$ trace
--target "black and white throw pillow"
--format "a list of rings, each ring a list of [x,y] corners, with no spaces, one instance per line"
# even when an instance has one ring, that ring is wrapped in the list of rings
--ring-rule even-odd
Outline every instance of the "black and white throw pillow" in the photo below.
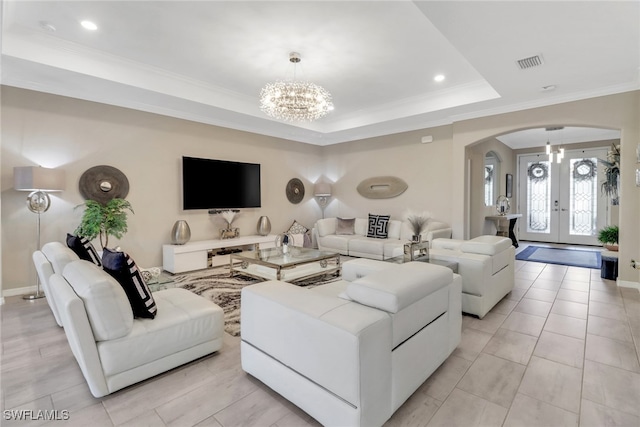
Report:
[[[308,232],[308,228],[297,222],[297,220],[294,220],[294,221],[288,230],[287,233],[292,234],[304,234]]]
[[[367,237],[375,238],[384,239],[388,238],[388,226],[390,218],[390,215],[377,215],[369,214],[368,219]]]
[[[131,305],[134,317],[149,318],[153,319],[158,311],[153,297],[140,271],[132,258],[126,253],[104,248],[103,257],[102,256],[103,269],[118,281],[125,291]]]
[[[99,255],[90,241],[84,237],[76,236],[67,233],[67,237],[66,242],[68,247],[73,250],[73,252],[77,254],[80,259],[85,260],[92,262],[101,268],[102,264]]]

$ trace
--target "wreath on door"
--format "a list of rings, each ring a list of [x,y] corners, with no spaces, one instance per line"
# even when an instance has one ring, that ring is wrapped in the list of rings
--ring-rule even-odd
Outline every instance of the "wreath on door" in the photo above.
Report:
[[[548,167],[546,164],[538,162],[531,165],[528,169],[528,176],[530,180],[534,182],[538,182],[543,181],[547,179],[549,174]]]
[[[574,164],[573,175],[574,180],[579,181],[592,180],[596,175],[596,163],[589,159],[584,159]]]

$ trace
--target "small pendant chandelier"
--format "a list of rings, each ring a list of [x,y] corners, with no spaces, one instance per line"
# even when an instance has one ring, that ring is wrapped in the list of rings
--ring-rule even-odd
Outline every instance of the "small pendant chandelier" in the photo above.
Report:
[[[261,110],[266,114],[274,118],[287,121],[313,121],[322,118],[334,109],[331,94],[322,87],[313,83],[295,80],[295,65],[301,61],[300,53],[291,51],[289,61],[294,64],[294,81],[277,81],[273,83],[269,83],[261,90],[260,97]]]
[[[549,162],[553,164],[554,155],[555,153],[556,162],[560,164],[564,156],[564,148],[560,147],[557,151],[553,150],[549,138],[549,132],[552,131],[561,130],[565,127],[547,127],[545,130],[547,131],[548,139],[546,145],[546,153],[549,157]]]

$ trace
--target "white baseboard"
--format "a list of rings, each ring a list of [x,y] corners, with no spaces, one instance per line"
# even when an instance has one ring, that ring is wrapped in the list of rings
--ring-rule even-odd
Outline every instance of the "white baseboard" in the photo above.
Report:
[[[4,290],[2,292],[2,298],[4,301],[4,297],[16,296],[21,295],[35,293],[38,287],[34,286],[29,286],[27,287],[15,288]]]
[[[640,291],[640,283],[638,282],[627,281],[621,280],[617,280],[617,285],[620,287],[631,288],[636,289]]]

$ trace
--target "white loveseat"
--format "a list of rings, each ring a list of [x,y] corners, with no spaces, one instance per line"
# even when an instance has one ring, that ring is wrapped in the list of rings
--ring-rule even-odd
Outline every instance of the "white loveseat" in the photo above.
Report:
[[[241,359],[243,369],[295,404],[325,426],[381,426],[447,358],[459,343],[461,334],[461,278],[445,267],[415,262],[399,265],[378,261],[383,267],[380,271],[358,278],[370,270],[366,265],[363,272],[358,271],[360,264],[347,262],[343,266],[343,280],[309,289],[278,281],[269,281],[245,287],[242,291]]]
[[[433,259],[453,261],[458,263],[458,272],[462,277],[462,311],[482,318],[502,299],[514,288],[515,280],[514,274],[515,256],[515,250],[510,239],[497,236],[480,236],[466,241],[453,239],[437,239],[433,241],[428,255]]]
[[[59,316],[72,351],[79,365],[93,396],[100,397],[216,351],[222,347],[224,321],[222,309],[212,302],[184,289],[169,289],[153,293],[157,309],[156,319],[134,318],[131,306],[122,286],[106,272],[91,262],[82,260],[73,260],[64,267],[63,275],[54,274],[49,278],[47,298],[52,298]]]
[[[338,218],[327,218],[318,220],[314,228],[315,237],[319,249],[321,250],[339,253],[343,255],[381,260],[403,255],[403,245],[412,239],[412,233],[407,223],[397,220],[390,220],[388,227],[388,238],[384,239],[367,237],[368,219],[364,218],[355,218],[354,234],[336,234]],[[431,241],[437,238],[451,238],[452,230],[447,224],[436,221],[429,221],[428,226],[422,234],[422,239]]]

